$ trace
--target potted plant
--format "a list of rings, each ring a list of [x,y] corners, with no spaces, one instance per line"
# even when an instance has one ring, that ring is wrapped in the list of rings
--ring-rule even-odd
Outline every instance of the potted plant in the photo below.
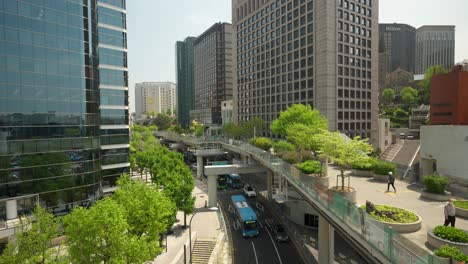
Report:
[[[345,171],[351,168],[352,164],[363,164],[370,163],[370,157],[368,156],[373,150],[371,145],[366,140],[362,140],[359,136],[349,140],[343,137],[337,132],[328,132],[323,135],[323,138],[321,144],[320,155],[325,158],[334,162],[339,167],[340,173],[337,177],[337,185],[331,188],[333,191],[354,203],[356,203],[356,189],[350,186],[350,180],[349,175],[345,175]]]
[[[450,193],[446,191],[446,186],[448,185],[449,181],[447,177],[445,177],[435,174],[431,175],[429,175],[425,176],[423,180],[425,187],[421,194],[421,198],[424,198],[436,201],[447,201],[450,197]]]
[[[422,225],[422,218],[415,213],[401,208],[387,205],[375,205],[371,202],[367,201],[365,205],[361,206],[361,209],[365,210],[374,220],[385,224],[393,228],[396,232],[401,233],[409,233],[416,232],[421,229]]]
[[[373,175],[374,180],[381,182],[387,182],[388,175],[389,171],[395,174],[396,168],[395,164],[381,160],[375,159],[377,160],[374,160],[372,165]]]
[[[329,180],[327,176],[323,173],[326,168],[322,166],[321,162],[314,160],[309,160],[302,163],[298,164],[298,168],[300,171],[308,176],[313,177],[316,184],[317,183],[327,187],[329,186]]]
[[[454,201],[453,203],[456,209],[456,216],[461,217],[467,219],[468,219],[468,201],[464,200],[465,201]]]
[[[447,245],[443,245],[435,251],[434,250],[434,255],[439,262],[439,263],[444,264],[446,263],[449,264],[453,262],[451,260],[457,261],[457,263],[468,263],[468,256],[464,254],[461,250],[455,247]]]
[[[434,229],[427,232],[427,240],[428,244],[436,248],[438,248],[446,244],[457,248],[461,250],[464,254],[468,254],[468,232],[464,230],[457,228],[446,226],[441,225],[434,228]]]

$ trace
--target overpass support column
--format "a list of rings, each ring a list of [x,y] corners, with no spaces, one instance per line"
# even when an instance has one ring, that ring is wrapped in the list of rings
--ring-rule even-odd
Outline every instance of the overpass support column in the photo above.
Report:
[[[17,218],[18,216],[17,204],[17,200],[15,199],[11,200],[7,200],[6,203],[6,216],[7,220],[11,220]]]
[[[273,190],[273,172],[269,170],[267,172],[267,198],[268,200],[272,200]]]
[[[207,176],[208,180],[208,205],[211,209],[211,207],[216,207],[217,205],[217,176],[215,175],[209,175]]]
[[[201,179],[201,178],[203,175],[203,157],[201,156],[197,156],[197,177]]]
[[[332,226],[328,222],[328,221],[321,216],[319,216],[319,228],[318,241],[319,259],[319,263],[324,264],[330,264],[334,263],[334,230]]]

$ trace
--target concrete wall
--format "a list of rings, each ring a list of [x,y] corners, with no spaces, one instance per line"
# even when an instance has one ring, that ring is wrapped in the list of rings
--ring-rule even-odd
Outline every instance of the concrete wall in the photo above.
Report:
[[[423,176],[431,173],[435,169],[439,174],[449,176],[455,179],[468,182],[468,126],[421,126],[421,173]]]
[[[378,122],[378,139],[377,144],[373,145],[374,148],[379,150],[383,152],[387,147],[391,145],[392,141],[392,134],[390,131],[390,120],[388,119],[379,119]]]
[[[304,215],[306,214],[317,215],[319,214],[314,210],[310,204],[304,201],[302,197],[295,192],[296,191],[289,190],[288,193],[288,198],[285,204],[289,209],[289,216],[291,220],[300,225],[305,225],[305,221],[304,223],[305,218]]]

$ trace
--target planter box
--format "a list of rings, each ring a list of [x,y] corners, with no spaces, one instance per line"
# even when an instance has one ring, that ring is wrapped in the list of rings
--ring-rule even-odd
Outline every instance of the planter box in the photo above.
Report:
[[[450,264],[454,263],[454,264],[458,262],[454,261],[452,262],[451,258],[446,258],[440,257],[436,255],[433,255],[435,261],[436,259],[437,263],[442,264]]]
[[[394,230],[399,233],[412,233],[416,232],[420,230],[422,226],[422,217],[416,214],[418,218],[417,222],[411,223],[392,223],[380,221],[376,219],[371,216],[370,217],[371,220],[377,222],[382,223],[389,226]],[[401,209],[409,211],[406,209],[400,208],[398,207],[394,207]]]
[[[460,243],[454,242],[437,237],[433,232],[433,230],[431,230],[427,232],[427,240],[428,244],[432,246],[432,247],[439,248],[444,245],[447,244],[447,245],[456,247],[461,250],[464,254],[468,255],[468,243]]]
[[[468,210],[466,209],[460,208],[455,206],[456,210],[456,216],[459,217],[463,218],[468,219]]]
[[[306,175],[313,178],[314,180],[314,184],[318,184],[327,188],[329,188],[329,177],[320,177],[319,175],[315,174],[304,174]]]
[[[439,201],[442,202],[446,201],[451,197],[451,193],[449,192],[445,192],[445,194],[439,194],[428,192],[424,190],[423,190],[420,197],[423,198],[435,201]]]
[[[352,171],[352,175],[357,177],[361,177],[372,178],[373,176],[373,172],[371,171],[357,170],[353,169]]]
[[[356,198],[357,190],[354,188],[350,187],[351,190],[349,191],[340,191],[336,189],[338,187],[334,186],[336,187],[332,187],[329,189],[338,194],[347,200],[355,204],[357,201],[357,196]]]
[[[375,181],[382,182],[388,182],[388,175],[382,175],[373,173],[373,177]]]

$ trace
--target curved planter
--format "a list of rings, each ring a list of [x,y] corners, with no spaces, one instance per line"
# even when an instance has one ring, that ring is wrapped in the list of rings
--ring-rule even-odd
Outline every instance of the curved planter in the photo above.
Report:
[[[352,171],[352,175],[357,177],[361,177],[372,178],[373,176],[373,172],[371,171],[357,170],[353,169]]]
[[[314,184],[318,184],[327,188],[329,187],[329,177],[321,177],[315,174],[305,174],[308,176],[313,178],[314,180]]]
[[[356,193],[357,195],[357,191],[355,188],[351,187],[349,188],[353,190],[351,190],[346,192],[344,191],[339,191],[335,189],[338,187],[331,187],[330,190],[331,190],[344,198],[349,201],[355,204],[357,200]]]
[[[388,180],[388,176],[386,175],[377,174],[373,173],[373,177],[375,181],[382,182],[387,182]]]
[[[435,263],[444,264],[448,264],[457,263],[454,261],[452,262],[451,258],[446,258],[440,257],[436,255],[433,255],[434,259],[438,261]]]
[[[465,209],[455,206],[456,210],[456,216],[459,217],[463,218],[468,219],[468,210],[466,209]]]
[[[420,197],[423,198],[435,201],[439,201],[443,202],[448,200],[451,196],[451,193],[449,192],[445,192],[445,194],[439,194],[428,192],[424,190],[423,190]]]
[[[441,238],[436,236],[433,232],[433,230],[431,230],[427,232],[427,243],[433,247],[438,248],[446,244],[450,246],[452,246],[456,247],[462,251],[463,253],[468,255],[468,243],[460,243],[454,242],[447,240]]]
[[[389,226],[394,230],[399,233],[411,233],[416,232],[420,230],[422,226],[422,220],[421,216],[411,211],[409,212],[411,212],[415,214],[418,218],[419,219],[415,222],[411,223],[391,223],[377,220],[371,216],[370,219],[373,221],[377,222],[382,223]],[[407,209],[391,206],[393,207],[404,210],[408,211]]]

